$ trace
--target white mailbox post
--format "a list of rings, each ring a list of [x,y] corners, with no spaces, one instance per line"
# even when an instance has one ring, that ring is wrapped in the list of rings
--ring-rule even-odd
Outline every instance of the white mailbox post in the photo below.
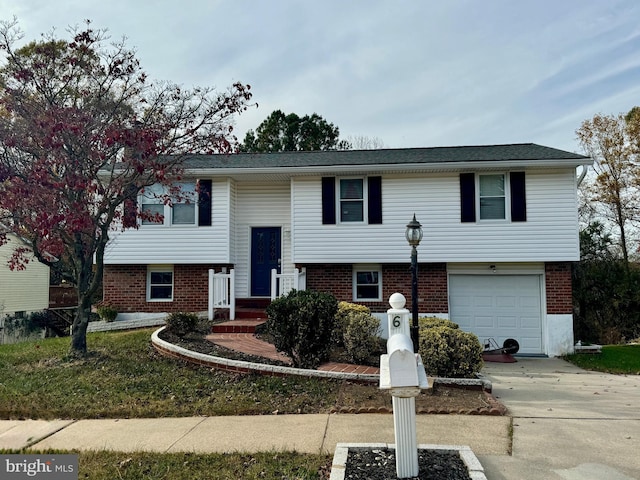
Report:
[[[409,334],[409,311],[404,309],[405,299],[401,294],[395,292],[390,298],[390,304],[392,308],[388,310],[390,335],[387,344],[387,354],[381,355],[380,366],[380,389],[390,390],[392,398],[396,447],[396,470],[398,478],[410,478],[418,475],[418,464],[415,397],[420,393],[420,389],[429,389],[428,381],[420,355],[413,351],[413,344]]]

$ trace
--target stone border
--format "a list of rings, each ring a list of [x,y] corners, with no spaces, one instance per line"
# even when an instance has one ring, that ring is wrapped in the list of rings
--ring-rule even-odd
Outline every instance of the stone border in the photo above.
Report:
[[[379,443],[337,443],[334,455],[331,469],[330,480],[344,480],[349,448],[360,449],[386,448],[395,449],[395,444]],[[487,480],[484,473],[484,469],[478,459],[469,446],[449,445],[419,444],[418,450],[434,450],[457,451],[468,470],[469,475],[472,480]]]
[[[274,376],[286,376],[291,375],[349,380],[367,383],[377,383],[379,379],[378,374],[361,374],[341,372],[333,372],[296,368],[236,360],[199,353],[177,346],[159,338],[158,334],[166,327],[162,327],[153,333],[151,339],[152,344],[159,353],[168,357],[176,358],[209,367],[237,373],[255,373]]]
[[[153,332],[151,339],[153,347],[162,355],[170,358],[174,358],[208,367],[235,373],[254,373],[273,376],[286,376],[290,375],[323,378],[348,380],[363,383],[379,383],[379,374],[362,374],[313,370],[243,361],[214,356],[192,351],[170,343],[159,338],[159,334],[166,326]],[[476,389],[484,393],[488,406],[470,410],[457,411],[433,409],[421,409],[416,413],[425,414],[449,414],[494,415],[499,416],[507,414],[507,409],[491,394],[492,384],[487,378],[474,379],[434,378],[433,384],[443,386],[457,388]],[[349,407],[330,410],[334,413],[391,413],[391,409],[386,407],[376,408],[359,408]]]

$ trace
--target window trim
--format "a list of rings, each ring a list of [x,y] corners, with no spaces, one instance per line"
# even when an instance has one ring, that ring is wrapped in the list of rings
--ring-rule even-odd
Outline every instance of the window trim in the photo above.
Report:
[[[336,177],[336,219],[338,224],[353,225],[368,224],[368,184],[366,176],[340,176],[342,177]],[[353,203],[358,202],[362,202],[362,220],[354,221],[342,221],[342,210],[341,183],[342,180],[362,180],[362,199],[344,199],[344,201]]]
[[[175,277],[173,265],[147,265],[146,292],[146,301],[155,303],[158,302],[173,302],[175,295]],[[151,298],[151,290],[152,286],[151,279],[151,274],[154,273],[171,273],[171,298]]]
[[[194,209],[194,219],[193,223],[174,223],[173,206],[169,203],[163,204],[163,221],[158,223],[152,222],[144,222],[143,219],[139,219],[139,226],[146,228],[168,227],[179,228],[188,228],[199,227],[200,213],[200,200],[198,192],[198,182],[182,181],[175,184],[193,186],[194,197],[189,201],[189,205],[193,205]],[[144,193],[139,193],[138,202],[142,211],[145,204],[144,199],[147,198]],[[167,187],[157,183],[145,188],[151,188],[158,184],[162,187],[162,193],[157,193],[161,195],[169,195]],[[172,202],[179,205],[187,204],[186,201]],[[148,204],[157,204],[159,203],[146,202]],[[160,205],[163,201],[160,199]]]
[[[354,264],[352,268],[352,296],[354,302],[378,302],[382,301],[383,293],[383,285],[382,266],[379,264]],[[358,298],[358,288],[357,277],[358,273],[364,273],[366,272],[376,272],[378,275],[378,294],[377,298]]]
[[[498,171],[500,172],[485,172],[481,173],[479,172],[475,175],[476,191],[475,195],[476,207],[476,214],[477,222],[488,223],[498,223],[511,222],[511,204],[509,175],[508,172]],[[481,200],[482,198],[480,192],[480,178],[484,176],[496,176],[501,175],[503,179],[504,199],[504,218],[482,218],[481,213]],[[489,198],[499,198],[494,196]]]

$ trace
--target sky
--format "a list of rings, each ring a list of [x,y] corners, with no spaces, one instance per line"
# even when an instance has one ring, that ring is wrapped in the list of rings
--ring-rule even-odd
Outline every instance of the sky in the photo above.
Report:
[[[598,113],[616,115],[640,104],[640,3],[636,0],[393,0],[179,0],[0,0],[0,20],[10,20],[15,16],[29,41],[54,28],[59,36],[66,39],[66,28],[90,19],[94,28],[107,28],[114,41],[125,36],[151,79],[172,81],[185,86],[213,86],[222,91],[236,81],[250,84],[258,106],[237,117],[235,130],[240,140],[275,110],[302,115],[317,113],[340,129],[341,138],[361,136],[380,139],[386,148],[400,148],[532,142],[582,154],[575,132],[582,122]]]

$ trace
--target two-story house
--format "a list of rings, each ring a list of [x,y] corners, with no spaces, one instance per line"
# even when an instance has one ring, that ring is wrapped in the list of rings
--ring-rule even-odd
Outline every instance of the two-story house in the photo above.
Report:
[[[339,299],[364,304],[383,317],[391,293],[402,292],[411,306],[410,248],[405,239],[405,227],[415,214],[425,233],[419,248],[419,312],[452,319],[464,330],[476,333],[481,340],[492,338],[501,345],[504,339],[513,338],[520,343],[520,353],[558,355],[571,350],[573,343],[571,263],[579,259],[576,168],[591,164],[588,157],[534,144],[347,151],[294,152],[221,156],[194,156],[186,160],[183,191],[192,192],[193,200],[166,206],[147,194],[139,197],[138,208],[165,215],[162,223],[145,222],[136,230],[127,230],[112,238],[105,255],[104,297],[124,312],[206,311],[208,270],[234,269],[236,298],[270,298],[272,268],[287,274],[297,268],[305,273],[306,288],[331,292]]]

